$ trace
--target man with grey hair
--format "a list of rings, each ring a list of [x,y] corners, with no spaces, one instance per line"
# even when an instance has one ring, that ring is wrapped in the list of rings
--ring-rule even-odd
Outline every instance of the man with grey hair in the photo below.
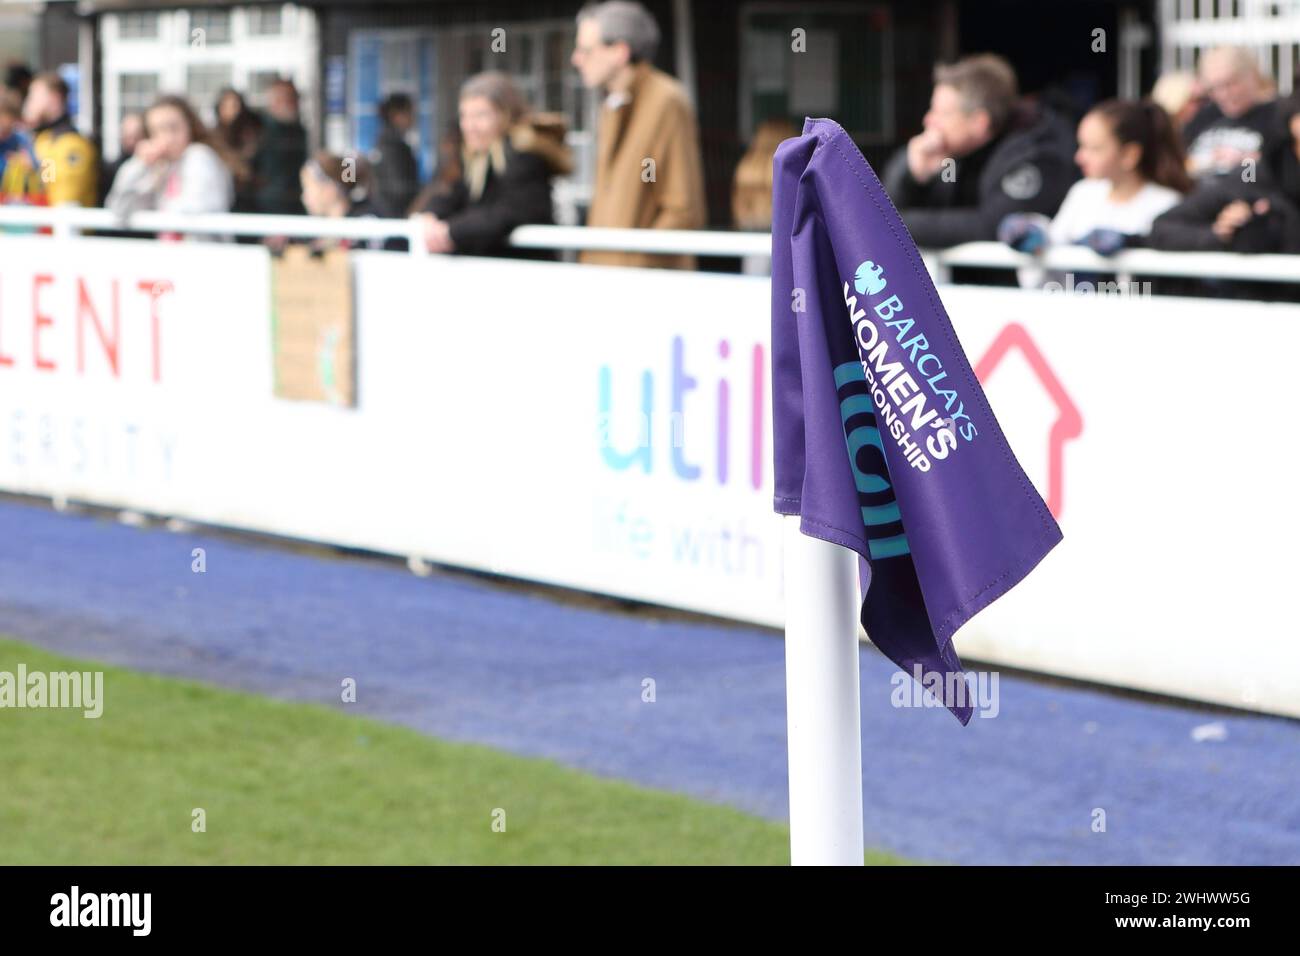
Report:
[[[661,34],[651,14],[638,3],[614,0],[584,7],[577,16],[577,36],[571,60],[586,87],[605,94],[598,121],[595,187],[586,225],[596,227],[690,229],[705,226],[706,211],[697,122],[690,99],[679,82],[652,65]],[[584,251],[579,262],[693,269],[694,257],[621,252]]]
[[[1078,174],[1072,158],[1075,148],[1073,130],[1060,116],[1019,99],[1016,74],[1008,61],[994,54],[979,54],[936,67],[930,107],[922,121],[923,128],[889,162],[881,179],[915,241],[923,247],[941,248],[965,242],[995,239],[1001,219],[1012,213],[1054,214]]]

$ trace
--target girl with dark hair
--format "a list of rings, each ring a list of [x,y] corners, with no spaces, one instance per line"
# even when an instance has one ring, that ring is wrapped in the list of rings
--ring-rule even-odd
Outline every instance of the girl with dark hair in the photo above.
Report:
[[[1137,102],[1112,99],[1095,106],[1080,120],[1075,161],[1085,175],[1069,191],[1047,231],[1050,243],[1085,243],[1102,252],[1112,252],[1136,237],[1147,235],[1155,218],[1179,203],[1191,187],[1182,151],[1172,122],[1162,107],[1150,100]]]
[[[234,126],[240,118],[250,113],[244,98],[237,90],[227,85],[219,91],[214,107],[217,130],[223,134]]]
[[[182,97],[168,95],[158,98],[145,114],[145,138],[136,146],[133,157],[122,164],[104,205],[122,217],[138,209],[191,213],[225,212],[230,210],[234,194],[232,177],[215,142],[188,102]]]
[[[255,212],[253,197],[254,182],[252,174],[252,159],[258,146],[262,123],[257,113],[249,109],[242,95],[232,87],[225,87],[219,93],[215,104],[216,124],[213,134],[220,147],[219,151],[231,172],[235,187],[234,212]]]

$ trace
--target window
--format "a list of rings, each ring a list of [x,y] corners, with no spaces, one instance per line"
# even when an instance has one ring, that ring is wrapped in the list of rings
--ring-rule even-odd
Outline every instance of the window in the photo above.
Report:
[[[187,45],[204,46],[224,45],[231,43],[231,14],[229,10],[204,9],[190,11],[190,29],[185,41]]]
[[[148,108],[158,96],[159,86],[159,76],[155,73],[127,73],[119,75],[119,84],[120,116],[130,112],[142,112]]]
[[[159,17],[157,12],[131,12],[117,15],[117,31],[119,39],[140,39],[157,38],[159,33]]]
[[[866,4],[852,9],[781,3],[756,5],[742,10],[740,128],[742,138],[749,139],[762,121],[784,119],[800,130],[805,116],[834,116],[859,143],[889,141],[893,134],[893,31],[887,8]]]
[[[271,84],[283,76],[278,70],[253,70],[248,73],[245,88],[245,99],[250,108],[265,109],[267,98],[267,91]]]
[[[218,93],[223,87],[232,85],[232,68],[230,64],[205,64],[201,65],[191,65],[187,68],[186,89],[187,97],[195,108],[207,118],[215,109]]]
[[[247,11],[248,34],[252,36],[279,36],[282,31],[282,8],[277,6],[270,7],[250,7]]]

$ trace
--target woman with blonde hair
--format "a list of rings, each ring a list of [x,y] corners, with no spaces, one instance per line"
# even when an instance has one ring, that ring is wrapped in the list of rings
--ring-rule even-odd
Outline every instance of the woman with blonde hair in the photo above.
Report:
[[[787,118],[770,118],[760,123],[746,152],[738,164],[733,178],[732,197],[732,211],[736,229],[765,231],[770,230],[772,217],[773,160],[777,147],[785,140],[799,135],[798,129]]]
[[[769,118],[760,123],[746,152],[738,164],[733,178],[732,195],[732,211],[735,228],[747,231],[770,231],[772,223],[773,161],[777,147],[785,140],[799,135],[799,130],[787,118]],[[742,258],[741,271],[746,274],[766,274],[770,269],[770,260],[764,256],[746,256]]]
[[[469,78],[461,88],[459,99],[460,152],[451,163],[447,162],[413,204],[412,213],[423,220],[426,247],[432,252],[524,257],[537,257],[537,251],[511,249],[508,236],[518,224],[554,222],[550,186],[551,177],[572,171],[571,152],[564,143],[564,120],[553,114],[531,114],[521,94],[506,74],[491,70]]]
[[[1190,71],[1178,71],[1163,74],[1158,78],[1151,91],[1150,97],[1166,111],[1179,134],[1194,115],[1199,111],[1206,101],[1203,87],[1195,73]]]

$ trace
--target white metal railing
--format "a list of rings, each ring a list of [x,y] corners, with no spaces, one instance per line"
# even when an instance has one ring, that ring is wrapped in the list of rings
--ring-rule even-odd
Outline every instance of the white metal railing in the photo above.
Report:
[[[423,253],[422,231],[417,220],[382,219],[373,217],[339,218],[231,213],[209,214],[185,214],[145,211],[135,213],[125,220],[106,209],[65,206],[52,207],[13,205],[0,206],[0,225],[49,226],[56,237],[71,237],[83,230],[107,230],[215,235],[283,236],[298,238],[322,237],[356,239],[406,238],[411,241],[412,252]]]
[[[1053,247],[1038,257],[1019,253],[998,242],[974,242],[923,255],[936,281],[947,281],[952,267],[968,266],[1012,268],[1039,266],[1061,272],[1115,274],[1119,283],[1127,284],[1134,275],[1240,279],[1257,281],[1300,282],[1300,256],[1279,254],[1249,254],[1218,252],[1165,252],[1148,249],[1127,250],[1110,257],[1101,256],[1087,248],[1076,246]]]
[[[1232,279],[1300,283],[1300,255],[1185,252],[1175,253],[1143,249],[1128,250],[1107,258],[1081,247],[1056,247],[1039,256],[1024,255],[996,242],[975,242],[922,254],[936,281],[948,281],[952,267],[972,266],[1011,269],[1037,266],[1062,272],[1112,274],[1124,285],[1135,275]],[[250,214],[183,214],[138,211],[125,222],[108,210],[71,207],[9,206],[0,206],[0,226],[47,226],[56,237],[76,236],[82,230],[117,230],[212,235],[319,237],[358,239],[407,238],[413,255],[425,255],[419,221],[410,219],[336,218]],[[541,249],[626,251],[762,259],[771,257],[769,233],[623,229],[570,226],[529,225],[516,228],[511,237],[512,246]]]
[[[511,236],[511,244],[519,247],[570,250],[593,250],[737,257],[756,256],[771,256],[771,233],[747,232],[712,232],[700,230],[656,230],[600,227],[528,225],[516,228]]]

